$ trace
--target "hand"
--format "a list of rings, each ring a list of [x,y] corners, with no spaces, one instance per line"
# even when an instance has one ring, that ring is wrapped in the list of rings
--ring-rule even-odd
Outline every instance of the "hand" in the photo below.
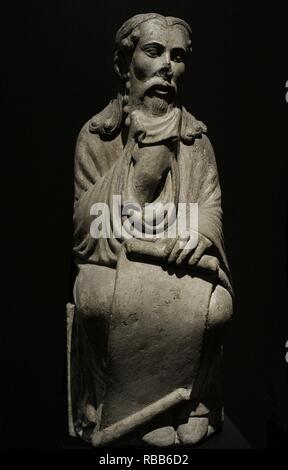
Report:
[[[193,242],[193,237],[189,236],[184,240],[178,239],[174,245],[170,254],[168,258],[168,263],[171,263],[179,265],[185,262],[190,265],[195,265],[200,259],[205,252],[212,246],[212,242],[208,238],[201,234],[198,234],[198,242],[196,246],[194,240]]]
[[[172,159],[174,154],[169,147],[164,144],[159,144],[157,145],[141,147],[135,146],[132,156],[134,162],[134,166],[135,186],[138,182],[142,182],[146,185],[154,185],[160,182],[163,176],[171,167]]]
[[[132,112],[130,118],[130,125],[127,143],[125,149],[128,157],[131,157],[134,164],[133,171],[133,177],[131,183],[130,189],[137,203],[143,204],[152,202],[159,187],[164,183],[166,175],[171,167],[173,158],[175,158],[176,146],[175,142],[167,144],[161,143],[154,145],[138,145],[137,140],[137,136],[145,131],[141,126],[141,122],[136,112]]]
[[[155,243],[133,238],[125,241],[127,253],[133,256],[139,257],[147,257],[156,260],[160,263],[167,259],[170,254],[172,254],[173,249],[176,245],[178,240],[172,239],[164,239],[160,240]],[[192,262],[189,259],[187,266],[195,265],[198,269],[214,273],[218,273],[219,267],[219,263],[218,259],[214,256],[205,254],[202,254],[198,261],[196,256],[190,258]],[[203,242],[208,241],[204,244],[209,245],[212,243],[205,237],[203,237]],[[202,247],[201,252],[203,248],[203,244],[201,243]],[[177,250],[175,248],[175,253]],[[199,251],[200,253],[200,246]]]

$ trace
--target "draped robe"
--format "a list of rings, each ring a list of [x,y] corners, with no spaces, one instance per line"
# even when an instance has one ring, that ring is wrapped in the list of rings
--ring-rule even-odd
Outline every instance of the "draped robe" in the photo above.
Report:
[[[85,124],[79,135],[76,147],[75,159],[74,254],[79,271],[75,285],[76,318],[73,336],[75,357],[74,364],[74,386],[72,383],[72,402],[75,430],[89,441],[93,429],[102,429],[138,411],[178,387],[191,385],[203,375],[201,384],[215,373],[208,364],[216,353],[214,348],[202,355],[210,299],[215,285],[220,284],[233,296],[230,275],[223,244],[221,194],[215,157],[203,123],[195,119],[185,108],[181,108],[181,125],[178,152],[164,192],[170,194],[173,202],[198,203],[198,231],[212,242],[212,253],[219,263],[219,269],[216,276],[207,277],[200,272],[189,273],[189,268],[171,268],[169,276],[159,261],[147,263],[127,258],[123,249],[124,241],[121,237],[96,239],[91,234],[91,224],[95,216],[91,215],[91,206],[98,202],[106,203],[112,210],[113,195],[125,194],[131,160],[124,148],[121,132],[109,140],[93,132],[93,119]],[[169,298],[172,289],[179,284],[181,314],[175,323],[175,297],[167,301],[167,326],[163,328],[162,311],[166,316],[166,307],[157,303],[157,281],[163,298]],[[123,295],[135,281],[137,288],[154,282],[155,288],[140,290],[146,296],[152,291],[152,302],[158,306],[152,310],[139,304],[139,295]],[[183,361],[176,356],[182,343],[185,352]],[[153,342],[157,337],[157,346],[145,348],[149,339]],[[205,374],[201,372],[200,364],[206,363]],[[173,347],[174,335],[178,338],[178,346]],[[191,296],[192,306],[187,304],[187,296]],[[130,319],[135,315],[138,320],[131,324]],[[146,349],[146,355],[142,356],[138,351]],[[192,400],[202,402],[199,397],[194,396]],[[166,354],[164,363],[159,359]],[[217,354],[219,354],[219,342],[217,342]],[[97,295],[101,300],[95,302]],[[103,274],[104,281],[99,278]]]

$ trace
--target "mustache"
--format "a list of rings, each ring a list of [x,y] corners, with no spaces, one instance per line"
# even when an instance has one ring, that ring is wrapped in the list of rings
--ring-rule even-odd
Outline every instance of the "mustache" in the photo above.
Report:
[[[177,89],[176,84],[168,80],[166,76],[160,71],[156,72],[154,76],[147,82],[145,92],[144,94],[151,93],[154,91],[159,91],[163,93],[166,93],[170,95],[176,95],[177,93]]]

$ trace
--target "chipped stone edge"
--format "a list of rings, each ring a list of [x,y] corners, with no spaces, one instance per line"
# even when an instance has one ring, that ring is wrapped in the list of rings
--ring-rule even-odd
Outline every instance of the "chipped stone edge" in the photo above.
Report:
[[[66,309],[66,316],[67,338],[67,384],[68,406],[68,432],[70,437],[76,437],[73,421],[72,408],[71,385],[71,352],[72,334],[73,322],[75,311],[75,305],[67,302]]]

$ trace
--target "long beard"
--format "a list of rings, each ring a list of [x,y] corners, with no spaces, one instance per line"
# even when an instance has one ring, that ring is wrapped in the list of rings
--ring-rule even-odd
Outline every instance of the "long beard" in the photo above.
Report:
[[[158,97],[159,96],[151,96],[147,95],[144,97],[143,104],[143,108],[147,113],[160,116],[165,114],[170,111],[176,105],[173,103],[169,103],[166,99]]]
[[[132,96],[133,94],[129,96],[129,100],[126,109],[129,114],[138,109],[142,109],[143,112],[148,115],[163,116],[168,113],[169,113],[175,108],[179,106],[177,95],[172,90],[168,93],[161,95],[152,87],[140,98]]]

